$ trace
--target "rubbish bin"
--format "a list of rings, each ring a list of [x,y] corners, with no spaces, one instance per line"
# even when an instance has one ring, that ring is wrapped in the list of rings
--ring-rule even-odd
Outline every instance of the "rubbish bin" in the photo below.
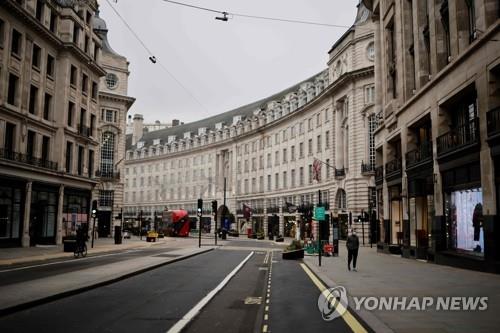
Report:
[[[252,238],[253,231],[252,228],[247,228],[247,234],[248,238]]]
[[[122,239],[121,226],[115,226],[115,230],[114,235],[115,244],[122,244]]]

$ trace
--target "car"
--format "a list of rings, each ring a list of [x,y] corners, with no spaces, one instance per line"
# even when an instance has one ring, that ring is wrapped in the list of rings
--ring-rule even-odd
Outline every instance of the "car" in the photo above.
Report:
[[[126,239],[130,239],[131,237],[131,233],[127,230],[125,230],[122,235],[123,238]]]

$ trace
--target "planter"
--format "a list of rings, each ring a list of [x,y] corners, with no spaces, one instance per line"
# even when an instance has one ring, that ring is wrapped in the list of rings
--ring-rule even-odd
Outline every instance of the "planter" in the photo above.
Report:
[[[285,260],[293,260],[300,259],[304,258],[304,249],[297,249],[299,250],[285,251],[282,254],[282,259]]]

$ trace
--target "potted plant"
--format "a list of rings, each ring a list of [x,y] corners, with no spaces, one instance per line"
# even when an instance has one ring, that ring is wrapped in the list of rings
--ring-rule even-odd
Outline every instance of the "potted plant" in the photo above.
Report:
[[[301,241],[297,240],[293,240],[285,249],[282,254],[282,259],[286,260],[287,259],[293,259],[291,260],[304,258],[304,249],[302,244]]]

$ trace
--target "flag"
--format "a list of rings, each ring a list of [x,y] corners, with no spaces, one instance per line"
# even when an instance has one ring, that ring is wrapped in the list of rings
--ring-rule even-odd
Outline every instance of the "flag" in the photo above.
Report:
[[[321,162],[320,160],[315,158],[313,164],[313,179],[317,180],[319,183],[321,180]]]
[[[245,204],[243,204],[243,214],[244,218],[249,219],[251,217],[252,211],[251,207]]]
[[[287,209],[289,213],[293,213],[297,211],[297,206],[294,205],[294,204],[287,202],[285,202]]]

